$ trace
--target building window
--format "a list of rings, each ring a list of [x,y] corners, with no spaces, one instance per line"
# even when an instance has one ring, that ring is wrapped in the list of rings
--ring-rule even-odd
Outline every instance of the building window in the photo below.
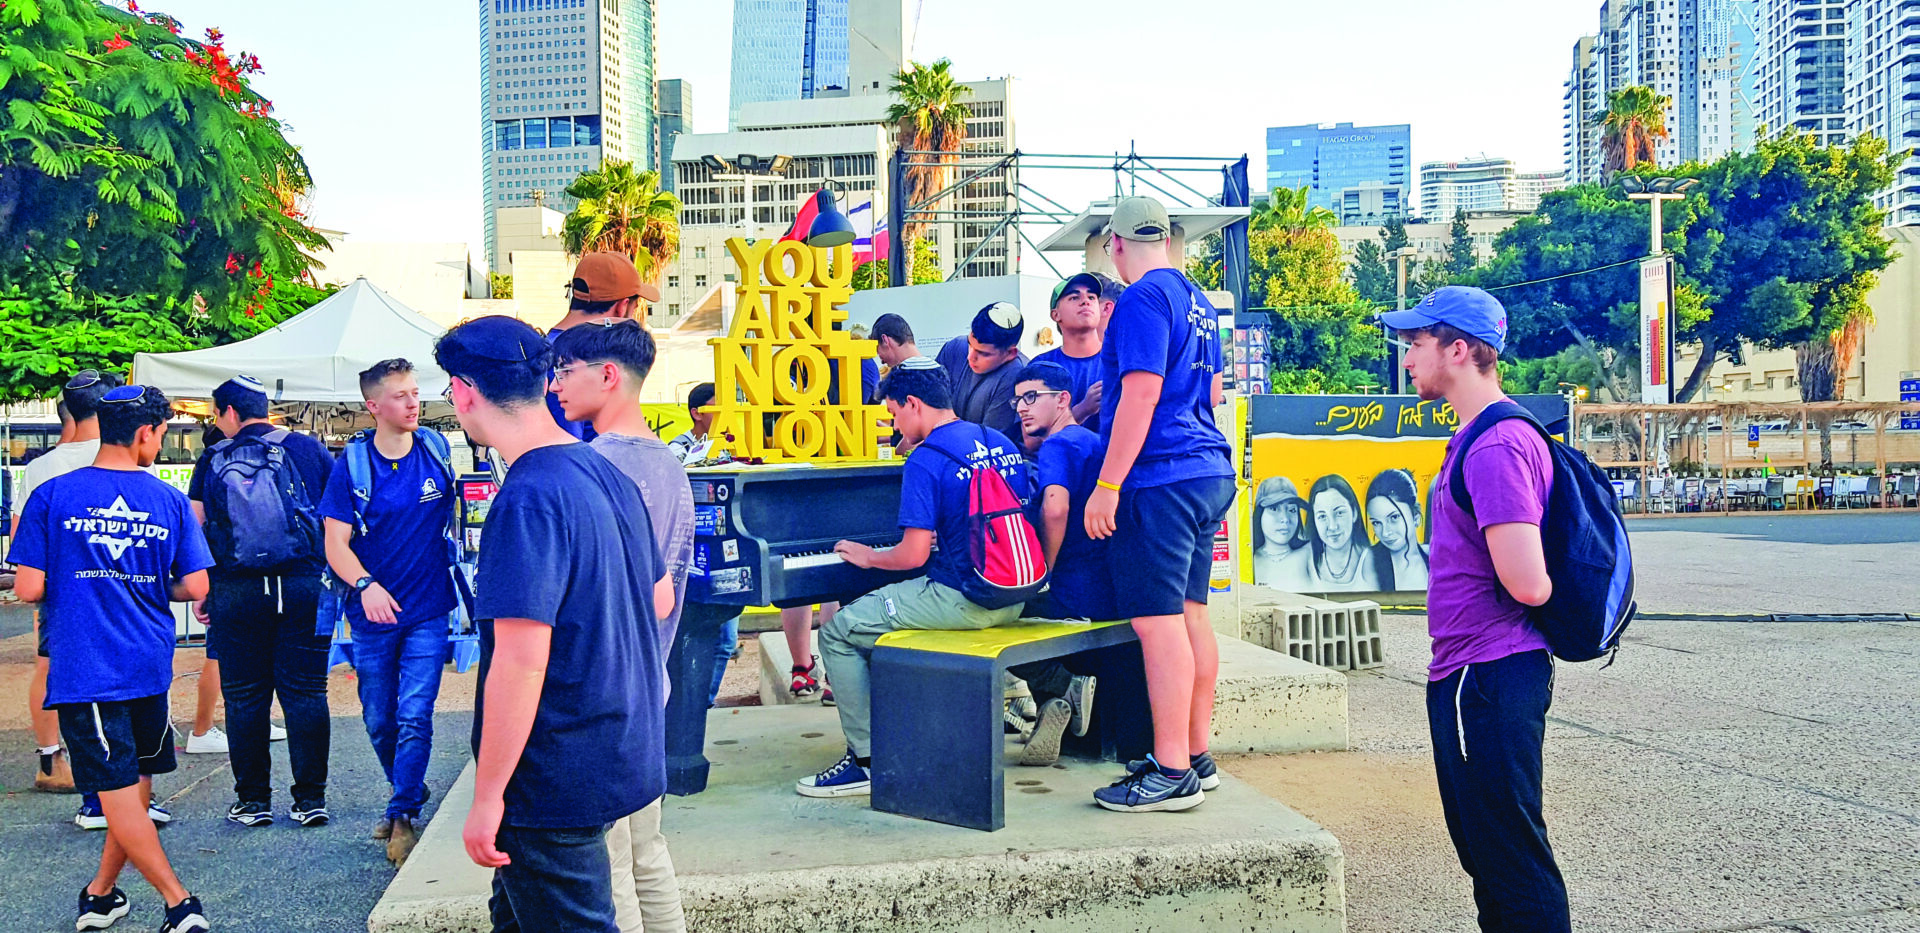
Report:
[[[680,283],[679,275],[668,276],[667,283],[667,288],[678,288]]]
[[[706,258],[706,246],[694,246],[694,258],[699,259]]]
[[[707,287],[708,281],[708,277],[704,274],[699,274],[695,276],[695,288],[703,288]]]

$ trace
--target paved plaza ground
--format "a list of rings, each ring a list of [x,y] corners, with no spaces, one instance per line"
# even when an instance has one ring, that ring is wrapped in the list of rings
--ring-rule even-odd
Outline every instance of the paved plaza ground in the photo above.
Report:
[[[1863,933],[1920,929],[1920,623],[1765,623],[1645,620],[1636,623],[1616,666],[1561,666],[1547,745],[1547,813],[1582,931],[1733,931]],[[1343,753],[1238,759],[1225,767],[1333,831],[1345,848],[1350,929],[1358,933],[1472,930],[1470,895],[1441,827],[1428,752],[1423,701],[1424,617],[1386,618],[1388,668],[1351,677],[1352,750]],[[231,797],[230,773],[222,756],[183,756],[183,770],[157,782],[179,819],[162,834],[184,880],[199,892],[222,930],[335,932],[359,929],[393,873],[366,832],[386,792],[357,716],[350,670],[333,675],[332,827],[243,830],[219,819]],[[1645,519],[1632,522],[1643,607],[1673,613],[1920,612],[1920,514],[1839,514]],[[68,823],[75,799],[33,793],[23,697],[32,648],[21,607],[0,605],[0,932],[70,930],[72,902],[97,856],[100,838]],[[474,676],[449,674],[440,707],[431,785],[446,788],[465,760]],[[130,875],[136,929],[152,925],[155,895]],[[754,689],[751,663],[737,662],[726,694],[742,698]],[[173,700],[179,718],[192,709],[192,679],[180,680]],[[177,669],[196,670],[199,652],[182,652]],[[276,747],[279,788],[287,782],[283,748]]]

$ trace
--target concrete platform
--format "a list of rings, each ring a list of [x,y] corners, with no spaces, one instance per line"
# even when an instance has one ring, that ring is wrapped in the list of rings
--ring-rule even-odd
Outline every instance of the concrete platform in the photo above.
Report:
[[[705,794],[668,800],[665,828],[678,870],[690,928],[747,933],[803,930],[998,933],[1018,931],[1281,930],[1334,933],[1345,926],[1344,856],[1330,833],[1230,776],[1195,810],[1174,814],[1120,815],[1097,809],[1089,794],[1118,776],[1115,764],[1072,761],[1053,768],[1022,768],[1008,762],[1007,829],[986,833],[874,812],[862,798],[817,801],[793,793],[793,780],[831,764],[843,751],[835,711],[817,706],[717,709],[708,723],[713,783]],[[372,933],[444,933],[485,930],[489,874],[468,862],[459,838],[472,788],[470,772],[452,789],[414,854],[368,919]]]
[[[1346,675],[1229,636],[1216,634],[1222,662],[1217,685],[1211,751],[1221,754],[1283,753],[1347,750],[1349,741],[1348,684]]]

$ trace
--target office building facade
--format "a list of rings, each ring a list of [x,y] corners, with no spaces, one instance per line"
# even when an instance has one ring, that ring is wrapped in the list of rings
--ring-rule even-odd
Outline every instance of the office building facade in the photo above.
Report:
[[[662,191],[674,192],[674,173],[671,166],[673,137],[691,131],[691,116],[693,93],[690,83],[680,79],[665,79],[656,84],[656,111],[658,140],[655,150],[658,154]]]
[[[849,38],[848,34],[849,0],[734,0],[729,117],[730,128],[743,105],[754,103],[811,99],[829,92],[844,92],[848,87]]]
[[[1602,134],[1597,124],[1604,115],[1610,95],[1627,87],[1644,86],[1669,99],[1665,122],[1668,136],[1656,142],[1655,164],[1667,167],[1694,160],[1709,160],[1752,146],[1764,53],[1756,29],[1759,0],[1605,0],[1600,8],[1598,33],[1575,42],[1568,78],[1563,82],[1564,162],[1569,182],[1598,182],[1602,169]]]
[[[1512,211],[1533,212],[1546,193],[1565,186],[1565,174],[1558,172],[1520,173],[1511,160],[1483,156],[1472,160],[1422,163],[1420,170],[1420,218],[1430,222],[1450,222],[1457,212]]]
[[[1410,154],[1410,124],[1358,127],[1348,123],[1267,128],[1266,135],[1266,189],[1308,187],[1310,205],[1340,213],[1347,205],[1351,188],[1355,211],[1395,209],[1404,217],[1412,185]]]
[[[654,101],[655,9],[653,0],[480,0],[483,231],[487,256],[494,272],[507,272],[511,259],[498,249],[497,212],[504,207],[543,206],[566,212],[573,207],[563,190],[575,177],[607,160],[626,160],[645,170],[660,165]]]

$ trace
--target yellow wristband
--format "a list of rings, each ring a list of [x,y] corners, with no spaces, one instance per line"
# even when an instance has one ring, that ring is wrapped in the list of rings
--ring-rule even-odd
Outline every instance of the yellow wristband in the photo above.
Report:
[[[1099,487],[1117,492],[1121,491],[1121,485],[1103,480],[1097,480],[1095,484]]]

